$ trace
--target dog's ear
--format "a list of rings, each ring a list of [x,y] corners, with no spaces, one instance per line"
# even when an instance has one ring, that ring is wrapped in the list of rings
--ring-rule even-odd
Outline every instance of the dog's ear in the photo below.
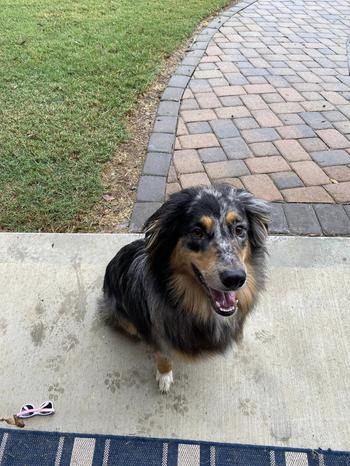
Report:
[[[191,198],[190,190],[187,190],[172,194],[168,200],[144,223],[143,231],[145,234],[146,247],[150,251],[165,245],[169,248],[171,241],[178,238],[178,231],[181,226],[181,220],[184,218],[186,206]]]
[[[149,249],[153,247],[151,246],[155,243],[158,236],[160,232],[160,219],[162,215],[162,206],[153,214],[148,218],[143,227],[143,231],[145,235],[146,244]]]
[[[245,209],[249,224],[249,235],[253,248],[265,248],[265,244],[268,233],[268,228],[270,221],[270,216],[271,210],[269,204],[263,200],[257,199],[252,195],[244,191],[239,192],[239,197]]]

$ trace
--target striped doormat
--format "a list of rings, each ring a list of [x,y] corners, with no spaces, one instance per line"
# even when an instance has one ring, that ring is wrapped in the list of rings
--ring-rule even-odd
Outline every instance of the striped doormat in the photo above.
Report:
[[[0,466],[7,466],[104,466],[230,466],[350,466],[350,452],[341,452],[317,450],[307,450],[287,448],[215,443],[177,440],[78,434],[13,430],[15,429],[0,429]]]

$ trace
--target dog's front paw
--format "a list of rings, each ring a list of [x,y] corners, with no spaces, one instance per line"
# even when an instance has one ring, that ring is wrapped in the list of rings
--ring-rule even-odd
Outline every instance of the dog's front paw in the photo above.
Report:
[[[173,374],[172,370],[166,373],[160,373],[157,369],[156,380],[158,382],[159,388],[162,393],[168,393],[173,382]]]

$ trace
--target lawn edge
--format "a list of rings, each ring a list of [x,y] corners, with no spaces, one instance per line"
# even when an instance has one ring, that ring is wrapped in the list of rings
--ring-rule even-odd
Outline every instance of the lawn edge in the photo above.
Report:
[[[194,28],[188,37],[181,41],[180,45],[169,55],[163,59],[155,76],[143,93],[136,100],[126,115],[125,128],[128,137],[123,141],[119,142],[109,160],[105,163],[101,174],[104,193],[101,200],[95,203],[90,212],[84,212],[77,217],[74,227],[69,231],[80,232],[125,233],[129,231],[130,220],[135,203],[136,193],[140,178],[144,173],[147,159],[149,139],[154,130],[154,125],[156,121],[158,105],[169,85],[169,81],[187,54],[199,35],[203,32],[210,22],[236,4],[239,0],[226,1],[225,6],[219,8],[201,20]],[[123,170],[120,169],[120,160],[124,160]]]

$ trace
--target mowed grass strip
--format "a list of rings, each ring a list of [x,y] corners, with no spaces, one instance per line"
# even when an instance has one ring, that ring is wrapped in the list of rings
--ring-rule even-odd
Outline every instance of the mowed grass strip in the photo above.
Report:
[[[165,60],[193,31],[200,20],[229,3],[223,0],[2,0],[0,11],[0,229],[23,231],[70,231],[76,229],[80,218],[100,199],[103,191],[101,173],[104,163],[110,159],[118,143],[126,138],[125,117],[139,96],[156,76]]]

